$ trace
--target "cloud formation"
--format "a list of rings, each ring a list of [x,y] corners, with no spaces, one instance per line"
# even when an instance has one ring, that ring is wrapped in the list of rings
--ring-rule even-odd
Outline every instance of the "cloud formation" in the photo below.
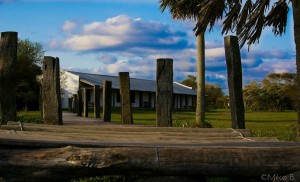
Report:
[[[169,25],[153,21],[146,21],[140,18],[133,19],[125,15],[120,15],[115,17],[109,18],[102,22],[92,22],[81,26],[80,33],[75,33],[70,35],[65,39],[51,44],[52,48],[61,48],[67,50],[83,52],[88,52],[92,51],[96,52],[108,50],[113,51],[123,51],[138,50],[138,48],[165,49],[181,49],[189,47],[188,41],[186,39],[187,34],[182,31],[173,31]],[[62,28],[65,31],[69,31],[78,25],[70,21],[66,21]]]
[[[61,28],[66,34],[66,38],[59,40],[52,40],[50,47],[57,49],[76,52],[82,55],[87,54],[94,54],[100,65],[91,69],[77,68],[72,68],[72,70],[89,72],[101,74],[116,75],[121,71],[129,71],[131,77],[150,79],[155,79],[156,67],[156,59],[161,58],[173,58],[174,62],[174,77],[175,81],[181,81],[189,75],[196,75],[197,70],[196,61],[197,57],[196,44],[196,40],[194,36],[186,32],[184,28],[177,30],[173,29],[170,25],[155,21],[149,21],[138,18],[132,18],[126,15],[119,15],[119,16],[108,18],[104,21],[98,21],[87,23],[72,21],[65,21]],[[252,80],[260,81],[268,74],[272,72],[295,72],[294,54],[288,51],[280,50],[252,50],[242,49],[241,52],[244,80],[244,84],[248,83]],[[219,84],[227,93],[227,77],[224,46],[222,42],[218,41],[207,41],[205,55],[206,63],[206,81],[210,83]]]

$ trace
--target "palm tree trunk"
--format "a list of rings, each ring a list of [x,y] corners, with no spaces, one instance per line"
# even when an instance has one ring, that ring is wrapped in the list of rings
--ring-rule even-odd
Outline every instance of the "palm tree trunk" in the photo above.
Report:
[[[196,125],[199,126],[204,126],[205,116],[205,49],[204,32],[197,36],[197,94],[196,113]]]
[[[298,127],[297,131],[298,133],[297,138],[300,143],[300,20],[299,22],[300,16],[300,4],[298,0],[293,0],[293,10],[294,28],[294,36],[296,48],[296,57],[297,73],[297,77],[296,81],[297,85],[297,97],[298,123]]]

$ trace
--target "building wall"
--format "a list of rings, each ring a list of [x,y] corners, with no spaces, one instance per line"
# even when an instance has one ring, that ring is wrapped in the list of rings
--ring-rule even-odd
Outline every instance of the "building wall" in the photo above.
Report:
[[[79,89],[79,76],[73,74],[68,72],[63,72],[65,73],[61,76],[61,80],[63,80],[63,83],[61,85],[63,91],[62,108],[68,108],[68,98],[74,97],[72,96],[77,93]],[[153,108],[155,108],[156,104],[156,95],[155,93],[147,92],[133,91],[134,97],[134,102],[132,103],[132,107],[137,108],[139,108],[141,103],[142,107],[147,106]],[[175,109],[184,108],[188,108],[192,107],[192,100],[193,96],[189,95],[184,95],[174,94],[173,99],[173,106]],[[121,106],[120,102],[118,98],[119,92],[119,90],[113,89],[112,92],[112,106],[115,107],[119,107]],[[94,91],[93,89],[89,89],[89,102],[91,106],[94,101]],[[103,106],[103,93],[101,89],[100,92],[100,106]],[[141,97],[142,101],[140,103],[140,99]]]
[[[63,92],[62,99],[62,108],[68,108],[68,98],[74,97],[73,96],[73,94],[77,94],[79,87],[79,76],[77,75],[72,74],[68,72],[62,71],[61,78],[61,87]]]

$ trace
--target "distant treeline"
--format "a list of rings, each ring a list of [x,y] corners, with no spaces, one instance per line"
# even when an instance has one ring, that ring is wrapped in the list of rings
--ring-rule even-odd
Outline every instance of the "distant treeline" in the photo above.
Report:
[[[297,97],[296,86],[296,73],[271,73],[260,82],[252,81],[251,80],[250,84],[246,85],[243,91],[244,102],[246,110],[259,111],[257,110],[277,111],[292,110],[296,110],[297,107],[296,102]],[[224,95],[220,86],[211,84],[205,84],[205,92],[206,96],[205,104],[206,110],[218,109],[225,108],[229,108],[229,97]],[[197,85],[195,76],[188,75],[187,79],[183,80],[181,83],[196,89]]]

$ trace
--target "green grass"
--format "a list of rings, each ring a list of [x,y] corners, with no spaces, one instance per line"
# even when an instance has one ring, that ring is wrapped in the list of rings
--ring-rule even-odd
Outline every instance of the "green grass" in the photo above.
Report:
[[[294,111],[276,112],[272,112],[261,111],[257,112],[245,112],[246,128],[252,130],[254,136],[263,137],[276,137],[280,140],[289,141],[295,141],[296,139],[297,113]],[[221,109],[212,111],[206,113],[206,121],[211,124],[213,128],[231,128],[230,111],[231,110]],[[173,126],[180,127],[188,127],[192,126],[195,120],[195,111],[186,111],[174,110],[173,113]],[[134,109],[133,114],[134,124],[147,125],[156,125],[156,115],[155,110],[148,110]],[[41,123],[40,112],[38,111],[29,111],[27,112],[22,112],[18,113],[18,119],[24,122]],[[120,109],[114,109],[112,113],[112,122],[117,123],[121,123],[121,113]],[[93,113],[91,111],[88,116],[93,117]]]
[[[260,137],[275,137],[280,140],[287,141],[296,141],[297,112],[293,111],[277,112],[258,111],[258,112],[245,112],[246,128],[252,130],[253,136]],[[230,110],[226,109],[220,109],[212,111],[206,113],[206,121],[211,124],[213,128],[231,128],[231,121]],[[173,126],[182,127],[187,127],[192,126],[195,121],[195,111],[183,111],[175,110],[172,115],[173,119]],[[139,124],[156,125],[156,114],[154,110],[133,110],[133,114],[134,124]],[[112,114],[112,121],[116,123],[121,123],[121,114],[120,110],[114,110]],[[88,114],[92,117],[92,113]]]

